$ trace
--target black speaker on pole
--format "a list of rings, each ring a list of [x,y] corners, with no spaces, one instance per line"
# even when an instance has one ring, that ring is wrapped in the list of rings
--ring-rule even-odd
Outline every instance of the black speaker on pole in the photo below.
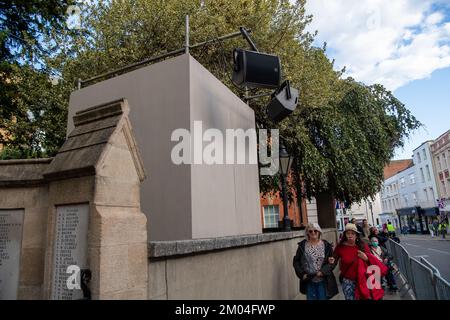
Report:
[[[286,80],[279,89],[275,91],[272,95],[272,99],[267,107],[267,114],[270,119],[275,122],[278,122],[282,120],[294,111],[297,105],[299,96],[299,92],[296,88],[291,88],[288,80]]]
[[[281,79],[281,66],[279,57],[274,55],[241,49],[234,49],[233,54],[233,60],[234,64],[232,80],[237,86],[245,86],[253,88],[266,88],[273,89],[279,87]]]

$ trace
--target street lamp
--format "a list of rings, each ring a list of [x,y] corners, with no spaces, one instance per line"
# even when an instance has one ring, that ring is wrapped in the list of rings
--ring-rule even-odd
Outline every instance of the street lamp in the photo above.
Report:
[[[290,231],[291,229],[290,221],[288,213],[288,204],[287,185],[286,180],[287,182],[287,176],[289,172],[292,163],[293,157],[289,155],[283,143],[280,143],[279,158],[281,174],[282,189],[283,203],[283,212],[284,210],[283,218],[283,229],[286,231]]]
[[[369,206],[371,213],[372,221],[372,225],[375,226],[375,223],[373,213],[373,207],[372,202],[369,201]]]

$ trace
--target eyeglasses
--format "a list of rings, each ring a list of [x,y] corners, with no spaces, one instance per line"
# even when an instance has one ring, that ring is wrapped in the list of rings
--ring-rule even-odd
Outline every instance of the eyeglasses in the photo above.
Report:
[[[307,232],[312,233],[318,233],[318,230],[310,230]]]

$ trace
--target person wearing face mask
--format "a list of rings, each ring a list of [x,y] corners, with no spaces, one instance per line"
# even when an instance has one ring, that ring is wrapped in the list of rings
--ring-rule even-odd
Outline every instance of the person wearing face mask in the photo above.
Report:
[[[388,238],[382,235],[376,227],[371,227],[370,229],[370,233],[369,238],[373,238],[373,237],[377,238],[379,245],[385,249],[387,249],[386,244],[385,244],[388,240]]]
[[[300,292],[307,295],[307,300],[325,300],[330,299],[338,293],[337,283],[333,271],[334,267],[333,248],[331,244],[325,240],[321,240],[322,231],[320,227],[317,223],[309,223],[305,230],[306,239],[299,243],[297,251],[293,261],[293,265],[296,273],[300,280]]]
[[[384,292],[380,284],[373,288],[369,288],[366,281],[367,275],[367,269],[369,265],[377,265],[380,271],[380,275],[383,276],[387,273],[387,267],[374,256],[371,253],[368,245],[361,240],[360,233],[355,224],[348,223],[345,228],[341,241],[336,248],[334,253],[335,263],[340,262],[340,280],[345,298],[347,300],[373,299],[376,300],[382,299]]]
[[[388,272],[385,278],[390,291],[398,291],[394,275],[394,266],[392,261],[392,257],[384,247],[380,246],[379,241],[376,237],[370,237],[370,249],[372,254],[381,262],[389,268]]]

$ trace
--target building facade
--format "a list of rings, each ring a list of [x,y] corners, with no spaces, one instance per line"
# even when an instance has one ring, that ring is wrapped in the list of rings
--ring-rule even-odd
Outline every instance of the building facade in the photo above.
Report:
[[[396,214],[396,210],[400,207],[400,200],[399,187],[398,176],[395,174],[385,180],[382,189],[381,194],[382,212],[380,215],[380,221],[382,225],[392,221],[394,227],[399,228],[399,222]]]
[[[436,220],[439,211],[437,206],[438,192],[434,171],[433,159],[431,151],[431,146],[434,142],[432,141],[425,142],[413,151],[413,160],[416,171],[417,195],[418,205],[423,210],[423,214]]]
[[[438,138],[435,141],[431,146],[431,151],[433,160],[435,177],[438,190],[439,205],[439,209],[441,217],[444,218],[444,217],[448,219],[450,212],[450,130],[449,130]]]
[[[393,224],[395,228],[400,228],[400,225],[396,210],[401,207],[400,201],[399,184],[399,177],[397,174],[410,167],[413,165],[412,159],[405,159],[401,160],[394,160],[389,163],[384,169],[384,182],[381,189],[380,196],[381,208],[381,212],[379,215],[380,224],[383,225],[389,222]]]

